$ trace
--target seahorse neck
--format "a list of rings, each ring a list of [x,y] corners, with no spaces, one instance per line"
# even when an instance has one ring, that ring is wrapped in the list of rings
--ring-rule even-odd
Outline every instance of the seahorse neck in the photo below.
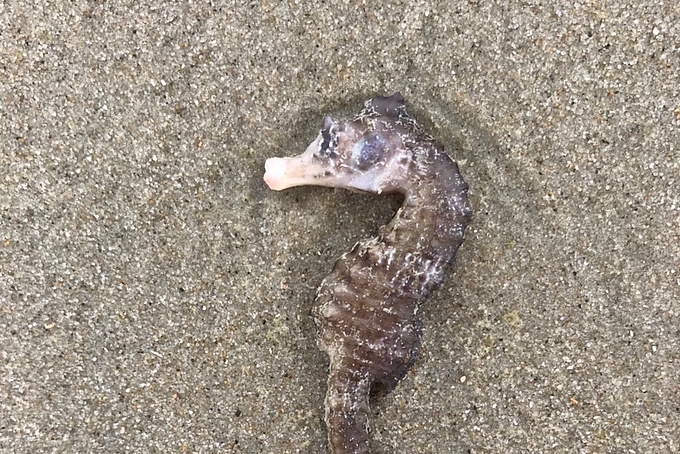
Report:
[[[464,229],[471,215],[471,209],[466,196],[467,188],[458,171],[457,165],[442,152],[434,154],[427,167],[420,163],[418,171],[411,174],[403,188],[405,196],[404,202],[393,219],[379,230],[378,243],[376,247],[390,252],[392,260],[387,265],[385,269],[389,283],[401,292],[411,295],[417,299],[423,299],[439,286],[454,259],[457,250],[463,240]]]

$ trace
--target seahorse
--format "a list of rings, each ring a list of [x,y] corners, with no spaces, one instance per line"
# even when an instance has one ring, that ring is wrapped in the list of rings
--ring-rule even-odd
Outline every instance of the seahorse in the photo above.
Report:
[[[362,454],[370,452],[368,429],[369,399],[375,393],[383,395],[393,389],[414,363],[420,346],[421,325],[417,315],[421,305],[440,285],[453,263],[456,252],[463,241],[466,227],[472,216],[472,209],[467,197],[468,187],[461,175],[458,166],[437,142],[427,135],[407,111],[404,98],[398,92],[390,97],[375,97],[365,102],[363,110],[352,120],[336,121],[326,114],[318,136],[301,155],[291,158],[271,158],[266,161],[264,180],[271,189],[279,190],[302,185],[324,186],[383,194],[402,194],[403,202],[393,219],[379,229],[376,237],[358,242],[350,251],[342,255],[316,292],[312,312],[318,331],[318,347],[329,355],[330,362],[325,413],[330,450],[334,454]]]

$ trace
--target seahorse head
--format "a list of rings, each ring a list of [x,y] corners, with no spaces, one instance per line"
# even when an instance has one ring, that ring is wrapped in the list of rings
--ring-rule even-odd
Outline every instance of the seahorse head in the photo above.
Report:
[[[322,127],[317,137],[300,156],[289,158],[271,158],[266,161],[264,180],[272,190],[282,190],[294,186],[309,185],[334,187],[379,193],[402,192],[411,159],[411,151],[404,146],[403,139],[407,132],[398,120],[399,116],[392,116],[389,111],[381,111],[374,109],[354,120],[338,122],[329,116],[324,117]]]

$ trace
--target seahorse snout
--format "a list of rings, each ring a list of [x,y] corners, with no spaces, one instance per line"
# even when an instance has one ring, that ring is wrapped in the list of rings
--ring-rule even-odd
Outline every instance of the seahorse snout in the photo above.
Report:
[[[286,158],[268,158],[265,163],[265,169],[264,180],[270,189],[279,191],[290,187],[290,182],[287,178],[287,167]]]

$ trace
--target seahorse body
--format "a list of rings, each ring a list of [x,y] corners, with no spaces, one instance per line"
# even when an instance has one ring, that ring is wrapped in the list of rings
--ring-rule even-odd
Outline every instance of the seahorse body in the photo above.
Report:
[[[265,180],[271,189],[280,190],[297,185],[314,185],[336,187],[379,193],[402,193],[405,200],[394,218],[379,230],[376,238],[361,241],[339,259],[331,272],[320,284],[312,311],[319,333],[319,347],[331,357],[326,400],[326,421],[332,454],[351,454],[368,453],[368,420],[369,396],[374,392],[390,392],[407,372],[417,357],[421,328],[417,315],[420,305],[441,283],[452,263],[473,212],[467,199],[468,186],[463,180],[457,166],[437,143],[422,132],[406,109],[403,97],[398,93],[388,98],[377,97],[367,101],[361,113],[354,120],[337,122],[326,115],[319,135],[303,154],[294,158],[272,158],[267,160]]]

